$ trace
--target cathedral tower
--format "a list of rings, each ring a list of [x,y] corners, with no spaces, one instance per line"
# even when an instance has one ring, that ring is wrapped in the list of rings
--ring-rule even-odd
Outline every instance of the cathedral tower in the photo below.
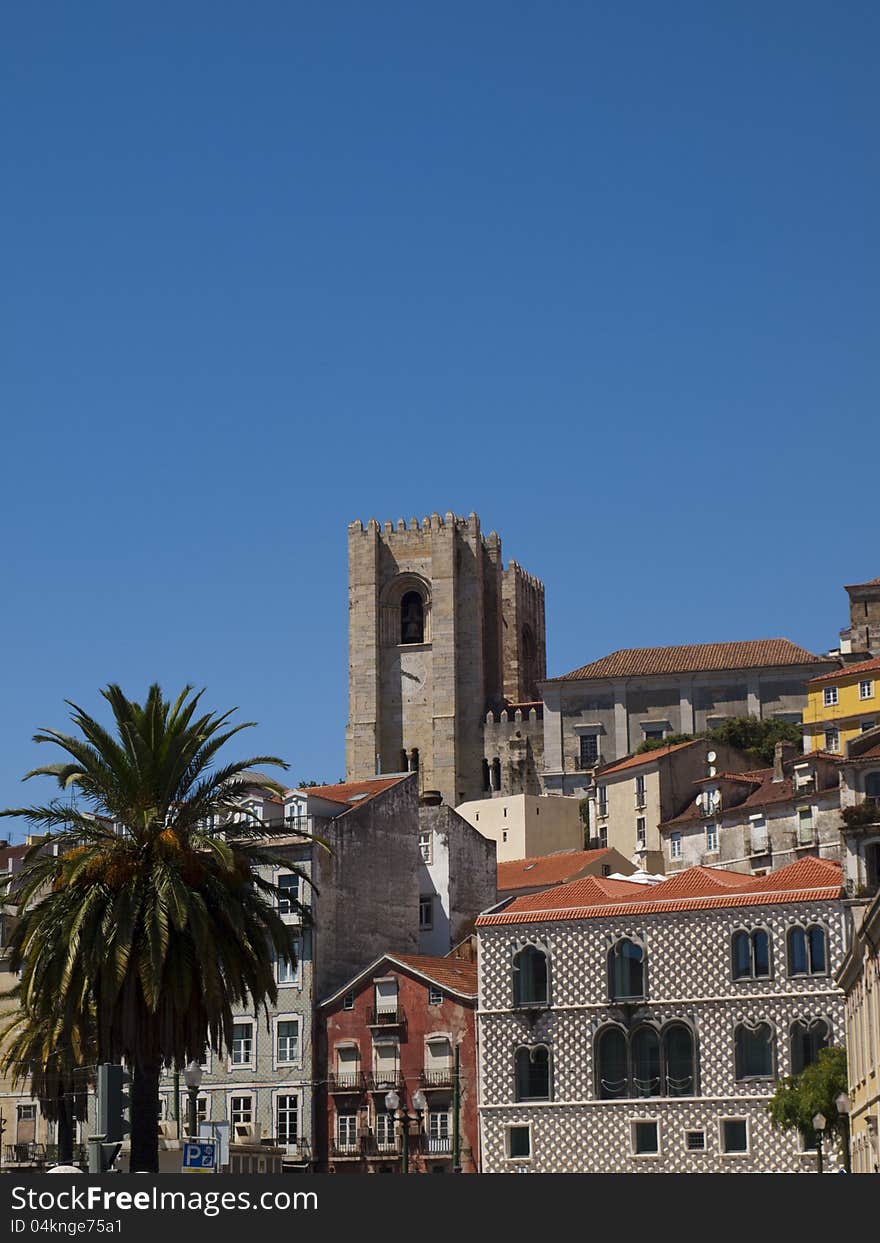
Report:
[[[482,796],[486,788],[483,731],[487,710],[538,698],[536,685],[546,674],[543,585],[512,562],[503,570],[500,539],[495,532],[483,537],[476,513],[466,518],[433,514],[420,522],[349,524],[349,721],[346,736],[346,774],[349,781],[384,773],[418,769],[420,790],[439,790],[450,805]]]

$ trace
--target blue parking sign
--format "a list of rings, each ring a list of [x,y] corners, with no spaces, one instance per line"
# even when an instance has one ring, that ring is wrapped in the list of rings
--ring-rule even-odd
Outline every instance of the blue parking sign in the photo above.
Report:
[[[215,1168],[215,1158],[216,1146],[213,1141],[204,1141],[200,1142],[185,1142],[183,1150],[182,1172],[214,1173]]]

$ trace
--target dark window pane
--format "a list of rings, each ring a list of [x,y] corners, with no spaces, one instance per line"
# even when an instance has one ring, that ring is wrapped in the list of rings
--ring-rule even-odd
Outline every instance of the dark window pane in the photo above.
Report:
[[[634,1126],[635,1134],[635,1150],[637,1154],[658,1152],[658,1130],[656,1122],[636,1122]]]
[[[422,643],[424,634],[424,619],[423,604],[420,594],[414,590],[403,595],[401,602],[401,644]]]
[[[736,1058],[738,1078],[772,1078],[773,1071],[772,1058],[771,1031],[768,1025],[760,1024],[753,1030],[744,1026],[738,1028],[736,1034]]]
[[[619,1028],[606,1028],[600,1035],[597,1044],[597,1086],[600,1097],[605,1099],[628,1096],[627,1050],[625,1036]]]
[[[723,1129],[723,1151],[727,1153],[742,1152],[747,1152],[747,1125],[745,1120],[725,1120],[722,1125]]]
[[[815,925],[809,929],[810,970],[814,973],[824,973],[826,969],[826,941],[824,929]]]
[[[754,973],[756,977],[768,977],[770,972],[769,936],[765,930],[756,930],[752,935]]]
[[[693,1035],[690,1030],[682,1024],[675,1024],[667,1029],[664,1035],[666,1062],[666,1090],[668,1096],[682,1096],[693,1095],[695,1091]]]
[[[802,928],[793,928],[788,935],[788,967],[789,975],[806,974],[808,969],[807,960],[807,949],[806,936]]]
[[[520,1127],[511,1127],[509,1130],[509,1156],[519,1158],[525,1158],[530,1156],[530,1135],[528,1127],[522,1126]]]
[[[526,947],[514,957],[514,1001],[516,1005],[524,1005],[535,1004],[546,1005],[548,1000],[547,983],[547,962],[546,955],[534,947]]]
[[[632,1057],[634,1093],[639,1096],[654,1096],[660,1094],[660,1043],[658,1033],[653,1028],[640,1028],[632,1038]]]
[[[613,1000],[621,1000],[644,997],[644,955],[641,947],[630,941],[626,940],[617,943],[610,952],[611,972],[611,995]]]
[[[734,979],[747,978],[751,976],[751,951],[749,935],[742,930],[734,934],[733,946]]]
[[[521,1048],[516,1052],[516,1095],[518,1100],[549,1100],[549,1055],[547,1049],[541,1048],[532,1050]]]

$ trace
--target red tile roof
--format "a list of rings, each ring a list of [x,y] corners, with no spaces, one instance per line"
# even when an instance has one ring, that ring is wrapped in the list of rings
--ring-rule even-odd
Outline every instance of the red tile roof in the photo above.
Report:
[[[610,854],[610,847],[587,851],[572,851],[534,858],[502,862],[497,865],[497,887],[499,891],[509,891],[522,888],[546,887],[567,881],[594,863]]]
[[[771,768],[743,775],[753,787],[743,800],[733,805],[728,805],[707,814],[694,802],[679,815],[659,825],[661,829],[672,827],[703,819],[717,820],[731,814],[750,811],[782,803],[797,802],[827,795],[839,795],[839,787],[835,786],[822,790],[795,790],[792,775],[785,775],[781,781],[773,781],[774,770]],[[734,780],[740,780],[740,775],[728,774]]]
[[[303,788],[303,793],[343,804],[358,806],[393,785],[406,779],[406,775],[397,775],[383,778],[379,777],[366,780]]]
[[[613,884],[637,891],[627,898],[602,891],[593,877],[526,897],[516,899],[502,911],[479,916],[476,922],[480,926],[565,919],[583,919],[634,914],[672,913],[680,911],[834,899],[842,896],[842,868],[838,862],[809,856],[767,875],[754,876],[701,867],[687,869],[650,888],[646,896],[645,887],[626,881]],[[595,883],[588,890],[587,881]]]
[[[795,666],[820,663],[823,659],[784,638],[617,650],[605,657],[549,681],[604,679],[622,677],[747,669],[756,667]]]
[[[844,666],[831,672],[813,678],[808,681],[807,685],[838,680],[866,672],[880,672],[880,656],[868,660]]]
[[[556,895],[560,895],[560,899],[565,906],[574,905],[583,906],[636,897],[644,896],[645,886],[637,882],[617,880],[603,877],[587,876],[569,882],[564,885],[517,897],[505,911],[514,910],[550,909],[556,905]]]
[[[613,774],[619,771],[641,766],[664,757],[683,748],[692,746],[701,740],[691,740],[654,749],[632,755],[620,761],[614,762],[596,772],[595,777],[598,780],[609,774]]]
[[[477,964],[456,958],[402,955],[389,955],[389,961],[401,963],[427,977],[439,985],[460,993],[477,996]]]

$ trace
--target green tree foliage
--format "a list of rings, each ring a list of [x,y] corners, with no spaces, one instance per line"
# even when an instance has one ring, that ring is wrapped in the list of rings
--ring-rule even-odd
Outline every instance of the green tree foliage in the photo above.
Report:
[[[847,1091],[847,1065],[845,1049],[838,1047],[830,1047],[820,1051],[816,1062],[807,1067],[797,1076],[788,1076],[779,1081],[767,1108],[773,1126],[782,1130],[799,1130],[811,1147],[815,1140],[812,1119],[819,1113],[826,1118],[825,1143],[831,1137],[838,1137],[845,1149],[848,1124],[848,1117],[838,1112],[836,1101],[838,1096]]]
[[[800,751],[802,744],[802,733],[800,725],[775,718],[761,719],[751,716],[743,718],[733,718],[712,729],[694,734],[680,733],[667,735],[662,739],[647,739],[637,748],[636,753],[645,753],[659,748],[700,738],[721,744],[726,744],[747,753],[762,767],[770,767],[773,763],[776,742],[786,741],[796,744]]]
[[[294,960],[294,933],[277,911],[278,887],[261,876],[260,864],[283,865],[287,871],[300,871],[270,849],[268,838],[287,832],[281,821],[269,826],[241,807],[254,782],[254,766],[288,766],[271,754],[217,766],[218,751],[250,722],[230,726],[231,713],[197,713],[201,695],[188,685],[172,703],[153,684],[143,705],[129,700],[115,684],[101,692],[113,711],[115,735],[71,702],[75,736],[44,728],[34,740],[58,746],[68,758],[26,774],[52,777],[62,790],[77,789],[78,806],[58,798],[45,805],[9,809],[1,815],[22,816],[45,832],[27,854],[15,881],[19,915],[10,940],[11,969],[22,973],[13,992],[21,1008],[13,1034],[18,1073],[28,1073],[52,1049],[63,1050],[62,1079],[85,1062],[126,1062],[133,1072],[131,1170],[158,1171],[158,1092],[161,1067],[202,1059],[208,1045],[220,1054],[231,1045],[234,1010],[245,1006],[252,1011],[276,1000],[275,959]],[[283,787],[262,777],[259,783],[281,794]]]

